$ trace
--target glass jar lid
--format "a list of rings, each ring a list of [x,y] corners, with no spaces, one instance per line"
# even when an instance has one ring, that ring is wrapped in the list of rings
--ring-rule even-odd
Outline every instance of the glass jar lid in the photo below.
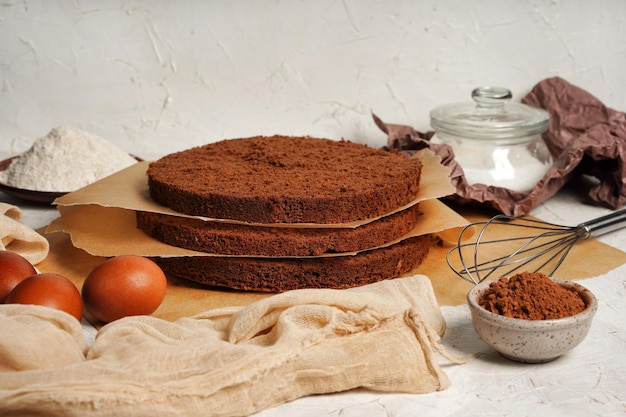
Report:
[[[511,102],[512,94],[509,89],[501,87],[479,87],[472,91],[472,98],[474,102],[448,104],[433,109],[430,114],[431,125],[435,131],[467,138],[484,139],[510,139],[543,133],[548,127],[549,115],[545,110],[528,106],[521,103]]]

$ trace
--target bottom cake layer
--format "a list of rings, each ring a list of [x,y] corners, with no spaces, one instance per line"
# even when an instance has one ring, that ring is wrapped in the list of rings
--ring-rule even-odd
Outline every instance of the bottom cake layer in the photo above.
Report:
[[[239,290],[266,292],[277,292],[305,288],[334,288],[339,289],[359,286],[397,277],[420,265],[428,253],[431,246],[436,243],[436,238],[430,234],[407,239],[393,245],[348,256],[295,258],[262,258],[203,256],[156,258],[155,261],[167,272],[175,276],[209,286],[223,287]]]

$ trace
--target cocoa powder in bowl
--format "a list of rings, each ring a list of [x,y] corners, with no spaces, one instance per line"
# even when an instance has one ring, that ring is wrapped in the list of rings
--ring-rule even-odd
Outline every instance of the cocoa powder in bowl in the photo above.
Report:
[[[577,292],[560,285],[541,273],[522,272],[509,278],[504,277],[491,283],[479,296],[478,303],[481,307],[496,314],[508,317],[529,320],[538,320],[557,319],[572,316],[581,312],[586,308],[585,302]]]

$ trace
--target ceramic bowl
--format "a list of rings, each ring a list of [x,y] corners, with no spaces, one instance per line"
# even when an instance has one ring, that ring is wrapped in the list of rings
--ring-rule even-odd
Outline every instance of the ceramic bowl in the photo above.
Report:
[[[539,320],[529,320],[506,317],[489,311],[483,308],[477,303],[481,294],[489,285],[491,281],[483,281],[472,288],[467,295],[473,325],[480,338],[503,356],[514,361],[529,363],[541,363],[553,360],[574,348],[586,337],[597,309],[597,301],[595,297],[590,291],[579,284],[552,278],[554,282],[573,289],[579,293],[587,306],[585,310],[575,315],[559,319]]]

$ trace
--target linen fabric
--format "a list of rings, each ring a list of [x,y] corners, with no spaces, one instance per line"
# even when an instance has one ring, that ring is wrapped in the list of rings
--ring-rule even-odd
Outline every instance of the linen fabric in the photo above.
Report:
[[[193,416],[198,415],[231,416],[247,415],[307,395],[343,391],[359,387],[386,392],[427,393],[448,388],[451,383],[437,362],[442,358],[457,363],[462,361],[448,355],[439,343],[446,326],[429,279],[421,274],[345,290],[315,289],[294,290],[269,297],[244,307],[226,307],[170,322],[149,316],[128,317],[109,324],[99,330],[94,343],[86,348],[80,337],[80,323],[64,313],[37,306],[0,305],[0,344],[2,365],[0,375],[0,414],[4,416],[23,415],[72,416]],[[29,349],[20,349],[20,340],[28,341]]]
[[[46,238],[27,226],[21,224],[21,210],[16,206],[6,203],[0,202],[0,250],[6,250],[18,253],[34,265],[45,259],[49,251],[49,244]]]

